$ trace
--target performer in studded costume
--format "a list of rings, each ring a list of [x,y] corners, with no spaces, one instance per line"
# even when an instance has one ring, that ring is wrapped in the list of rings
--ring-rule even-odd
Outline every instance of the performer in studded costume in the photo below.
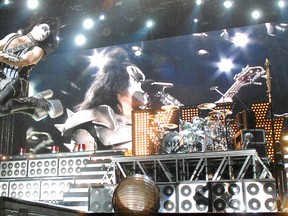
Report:
[[[60,21],[56,18],[42,18],[37,20],[28,27],[20,30],[16,33],[11,33],[4,37],[0,42],[0,116],[19,112],[27,114],[37,121],[45,118],[48,114],[53,118],[57,117],[63,113],[63,108],[61,102],[58,100],[45,100],[52,97],[53,93],[50,89],[37,94],[32,97],[27,97],[29,80],[29,75],[34,66],[42,59],[46,57],[58,47],[57,37],[60,27]]]

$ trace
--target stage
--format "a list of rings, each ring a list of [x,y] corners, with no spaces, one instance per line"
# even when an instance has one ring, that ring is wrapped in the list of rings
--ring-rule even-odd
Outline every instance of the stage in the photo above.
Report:
[[[222,214],[237,213],[241,214],[262,213],[274,215],[279,213],[277,206],[278,199],[276,193],[276,185],[275,180],[267,165],[258,155],[255,149],[212,152],[203,152],[184,154],[176,154],[141,156],[124,156],[124,152],[120,151],[84,152],[45,154],[38,155],[26,154],[18,156],[2,157],[0,164],[1,170],[0,190],[2,198],[2,209],[9,211],[14,208],[32,211],[47,208],[46,215],[63,215],[63,211],[68,215],[114,215],[112,197],[117,186],[122,180],[132,175],[138,174],[152,178],[159,189],[160,199],[159,214],[177,215],[198,213],[205,214],[213,213]]]

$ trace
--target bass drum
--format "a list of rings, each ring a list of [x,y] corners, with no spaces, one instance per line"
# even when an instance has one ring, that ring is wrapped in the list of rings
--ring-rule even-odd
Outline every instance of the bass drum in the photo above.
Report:
[[[160,152],[163,154],[169,154],[180,153],[181,149],[183,145],[183,138],[178,132],[174,131],[170,132],[164,136],[161,142],[161,148]]]

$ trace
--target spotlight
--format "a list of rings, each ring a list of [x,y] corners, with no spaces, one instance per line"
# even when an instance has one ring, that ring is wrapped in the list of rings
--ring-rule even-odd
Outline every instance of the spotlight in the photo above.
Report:
[[[259,19],[261,15],[260,11],[256,10],[251,13],[251,14],[254,19]]]
[[[100,21],[101,20],[104,20],[105,18],[105,14],[104,16],[103,14],[99,16]]]
[[[196,0],[196,4],[199,5],[202,3],[202,0]]]
[[[75,41],[76,45],[81,46],[85,44],[86,40],[85,36],[83,35],[78,35],[77,37],[76,35]]]
[[[154,26],[154,22],[151,20],[150,20],[146,22],[146,26],[149,28],[152,28]]]
[[[38,6],[39,5],[39,1],[37,0],[28,0],[27,3],[28,8],[31,9],[36,9]]]
[[[91,29],[93,27],[94,23],[92,19],[88,18],[84,20],[83,23],[83,27],[86,29]]]
[[[285,7],[285,2],[283,0],[279,0],[281,1],[278,1],[278,6],[281,8]]]
[[[232,7],[232,3],[233,5],[232,1],[228,0],[226,0],[223,4],[226,9],[227,7],[227,9]]]

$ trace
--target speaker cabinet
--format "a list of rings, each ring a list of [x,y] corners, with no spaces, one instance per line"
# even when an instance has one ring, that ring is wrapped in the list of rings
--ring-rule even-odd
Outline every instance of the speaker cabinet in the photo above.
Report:
[[[178,212],[183,213],[204,212],[208,212],[209,196],[209,190],[208,183],[206,182],[200,183],[202,182],[188,182],[190,183],[181,182],[177,187],[177,193],[179,196],[179,200],[178,204],[179,210]]]
[[[240,180],[239,182],[235,181],[227,181],[223,182],[220,181],[216,182],[211,182],[211,203],[212,211],[215,212],[243,212],[245,208],[244,203],[244,199],[242,187],[242,183]]]
[[[275,181],[271,180],[256,181],[250,180],[252,181],[244,180],[244,190],[246,191],[245,195],[245,199],[247,210],[247,212],[275,212],[277,211],[276,190],[276,186]]]
[[[176,194],[176,189],[174,184],[157,184],[158,187],[160,192],[160,205],[159,212],[163,213],[174,212],[178,212],[176,211],[177,207]]]
[[[93,186],[89,188],[89,205],[88,207],[89,211],[95,212],[99,212],[106,213],[114,212],[112,204],[112,199],[115,187],[116,187],[116,185],[112,185],[106,184],[105,185]]]

